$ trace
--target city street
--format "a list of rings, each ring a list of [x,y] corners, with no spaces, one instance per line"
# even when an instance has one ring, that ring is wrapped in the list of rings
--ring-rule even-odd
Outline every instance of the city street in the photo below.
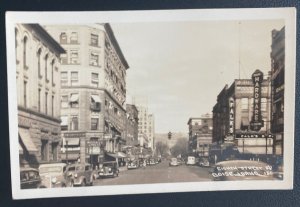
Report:
[[[141,168],[130,170],[121,171],[118,177],[114,178],[110,178],[98,179],[94,181],[94,186],[101,185],[115,185],[136,184],[140,184],[163,183],[186,182],[210,181],[212,177],[209,173],[210,168],[201,167],[197,166],[189,166],[183,165],[175,167],[169,167],[169,161],[164,161],[164,162],[151,166],[147,166],[145,169]]]

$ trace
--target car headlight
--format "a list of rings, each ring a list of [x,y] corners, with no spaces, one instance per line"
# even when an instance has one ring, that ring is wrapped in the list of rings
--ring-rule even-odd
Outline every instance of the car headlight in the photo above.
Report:
[[[111,172],[113,170],[110,168],[108,168],[109,172]]]
[[[54,176],[51,180],[51,181],[54,185],[57,181],[57,178],[55,177]]]
[[[78,175],[76,174],[78,173],[74,174],[74,176],[76,179]]]

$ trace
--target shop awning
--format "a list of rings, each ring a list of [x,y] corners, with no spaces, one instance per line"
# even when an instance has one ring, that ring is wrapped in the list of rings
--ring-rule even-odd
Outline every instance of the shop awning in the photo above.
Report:
[[[59,125],[63,126],[67,126],[68,124],[68,117],[66,116],[62,116],[61,119],[61,124]]]
[[[116,152],[118,153],[107,153],[108,156],[115,158],[126,158],[127,157],[126,154],[125,154],[121,152]]]
[[[72,94],[70,98],[70,102],[78,102],[79,98],[79,94]]]
[[[64,160],[77,160],[80,156],[80,154],[78,153],[68,153],[68,157],[66,154],[67,153],[63,153],[62,155],[61,153],[61,159]]]
[[[20,144],[19,142],[19,154],[23,154],[23,149],[21,145]]]
[[[121,158],[126,158],[127,156],[125,153],[121,152],[117,152],[117,155]]]
[[[64,138],[63,141],[63,145],[66,146],[67,144],[68,141],[68,146],[74,146],[75,144],[75,146],[80,144],[80,138]]]
[[[34,153],[38,151],[30,136],[29,131],[27,129],[19,128],[19,136],[21,140],[26,148],[26,150],[30,153]]]
[[[91,97],[96,103],[100,103],[101,101],[100,102],[100,97],[97,95],[91,95]]]

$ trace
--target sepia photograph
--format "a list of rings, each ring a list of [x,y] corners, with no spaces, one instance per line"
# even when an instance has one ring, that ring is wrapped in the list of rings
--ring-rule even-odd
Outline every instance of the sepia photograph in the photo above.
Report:
[[[294,8],[268,9],[181,10],[165,11],[63,12],[8,12],[6,22],[7,41],[10,144],[12,181],[12,192],[14,199],[74,196],[228,190],[293,189],[293,158],[295,102],[295,45],[296,37],[295,26],[296,16]]]

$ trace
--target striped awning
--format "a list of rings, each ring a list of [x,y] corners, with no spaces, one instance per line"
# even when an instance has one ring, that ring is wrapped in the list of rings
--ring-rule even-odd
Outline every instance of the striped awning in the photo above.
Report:
[[[38,151],[35,145],[32,140],[28,129],[19,128],[19,135],[20,139],[24,145],[26,149],[29,153],[33,153],[38,152]]]

